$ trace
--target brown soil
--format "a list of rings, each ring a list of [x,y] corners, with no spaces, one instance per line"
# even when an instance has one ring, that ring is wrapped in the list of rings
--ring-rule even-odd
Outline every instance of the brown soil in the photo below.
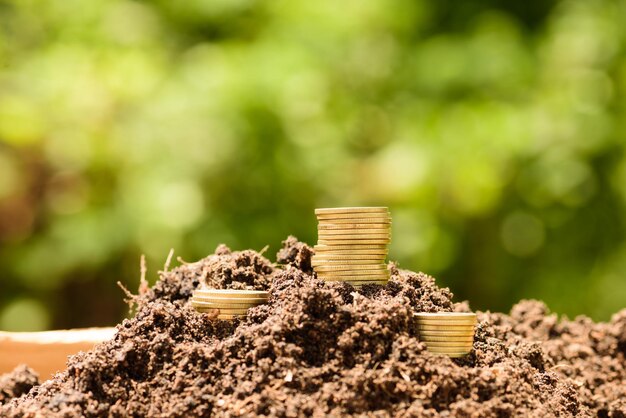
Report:
[[[11,372],[0,376],[0,405],[10,400],[10,399],[19,397],[29,392],[31,388],[39,384],[38,375],[30,368],[24,365],[20,365]]]
[[[437,287],[432,276],[398,269],[391,263],[392,280],[386,287],[370,286],[357,293],[347,283],[325,284],[310,273],[311,248],[290,237],[278,256],[278,267],[254,251],[234,252],[219,246],[217,253],[198,262],[160,273],[160,279],[153,288],[136,297],[137,315],[119,325],[116,337],[91,351],[71,357],[66,371],[32,389],[29,394],[12,400],[0,409],[1,416],[164,416],[357,416],[492,417],[525,416],[539,417],[570,416],[626,417],[626,310],[615,315],[610,323],[594,323],[586,317],[560,321],[539,301],[522,301],[507,314],[480,313],[473,353],[458,361],[428,353],[417,336],[414,311],[468,311],[467,303],[453,304],[451,291]],[[252,309],[246,320],[233,322],[214,321],[190,308],[188,298],[203,279],[221,287],[271,290],[269,303]]]

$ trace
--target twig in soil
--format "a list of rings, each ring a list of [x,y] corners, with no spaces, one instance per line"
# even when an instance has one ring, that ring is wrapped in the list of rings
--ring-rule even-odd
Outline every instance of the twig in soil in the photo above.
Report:
[[[166,261],[164,265],[164,272],[168,272],[170,266],[171,260],[174,254],[174,250],[175,249],[171,248],[168,254]]]
[[[270,247],[269,244],[268,244],[259,251],[259,255],[263,255],[264,253],[268,251],[269,247]]]
[[[204,260],[200,260],[193,262],[189,262],[185,261],[182,257],[178,256],[177,257],[176,259],[180,264],[185,265],[196,265],[202,262]]]
[[[146,255],[142,254],[140,260],[140,282],[138,290],[138,294],[141,295],[145,294],[149,289],[149,284],[147,280],[146,279],[147,269],[145,256]]]
[[[129,307],[130,312],[138,302],[138,298],[149,290],[149,285],[146,279],[147,268],[146,265],[145,255],[142,254],[140,260],[140,282],[138,290],[138,295],[135,295],[126,288],[126,286],[119,281],[117,281],[117,285],[118,285],[127,297],[123,300]]]
[[[136,299],[138,296],[131,293],[121,282],[122,281],[117,281],[117,284],[127,297],[123,300],[129,307],[129,311],[133,309],[133,308],[136,303]]]
[[[569,369],[569,370],[573,369],[573,367],[572,365],[564,364],[558,364],[548,369],[551,371],[557,370],[560,369]]]

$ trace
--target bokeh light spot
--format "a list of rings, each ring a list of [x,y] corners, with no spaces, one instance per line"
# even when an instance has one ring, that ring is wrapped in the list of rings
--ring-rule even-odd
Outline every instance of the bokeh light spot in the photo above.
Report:
[[[0,313],[0,329],[7,331],[39,331],[47,329],[49,324],[49,317],[46,309],[39,301],[28,298],[20,298],[14,300],[5,307]]]

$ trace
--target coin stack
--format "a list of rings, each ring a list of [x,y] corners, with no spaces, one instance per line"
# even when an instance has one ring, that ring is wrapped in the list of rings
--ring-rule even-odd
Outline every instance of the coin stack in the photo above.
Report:
[[[426,343],[428,351],[435,353],[442,354],[455,358],[461,357],[469,353],[472,349],[476,322],[476,313],[469,313],[442,312],[444,313],[419,313],[415,314],[418,322],[420,340]]]
[[[387,207],[344,207],[342,208],[324,208],[315,210],[318,221],[318,244],[314,247],[315,253],[312,259],[312,264],[318,277],[328,281],[345,281],[357,287],[367,284],[386,284],[389,279],[389,273],[385,262],[391,237],[391,217]]]
[[[237,317],[244,317],[247,313],[248,309],[267,302],[269,295],[267,291],[235,290],[219,289],[199,288],[193,294],[191,302],[193,307],[199,312],[212,313],[217,313],[217,319],[227,320],[231,320]]]

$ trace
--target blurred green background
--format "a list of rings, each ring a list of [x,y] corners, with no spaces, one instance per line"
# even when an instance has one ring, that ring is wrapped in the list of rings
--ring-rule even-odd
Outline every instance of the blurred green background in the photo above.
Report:
[[[25,330],[114,324],[127,313],[116,280],[137,289],[140,253],[147,255],[150,281],[154,281],[171,247],[186,261],[202,258],[223,242],[235,249],[270,247],[271,258],[289,233],[313,244],[316,240],[315,206],[389,205],[394,219],[391,255],[403,267],[430,273],[477,309],[506,310],[520,298],[544,299],[554,311],[571,316],[586,314],[602,321],[626,305],[626,108],[626,2],[609,0],[453,1],[396,0],[292,1],[219,0],[157,1],[99,0],[1,0],[0,5],[0,329]]]

